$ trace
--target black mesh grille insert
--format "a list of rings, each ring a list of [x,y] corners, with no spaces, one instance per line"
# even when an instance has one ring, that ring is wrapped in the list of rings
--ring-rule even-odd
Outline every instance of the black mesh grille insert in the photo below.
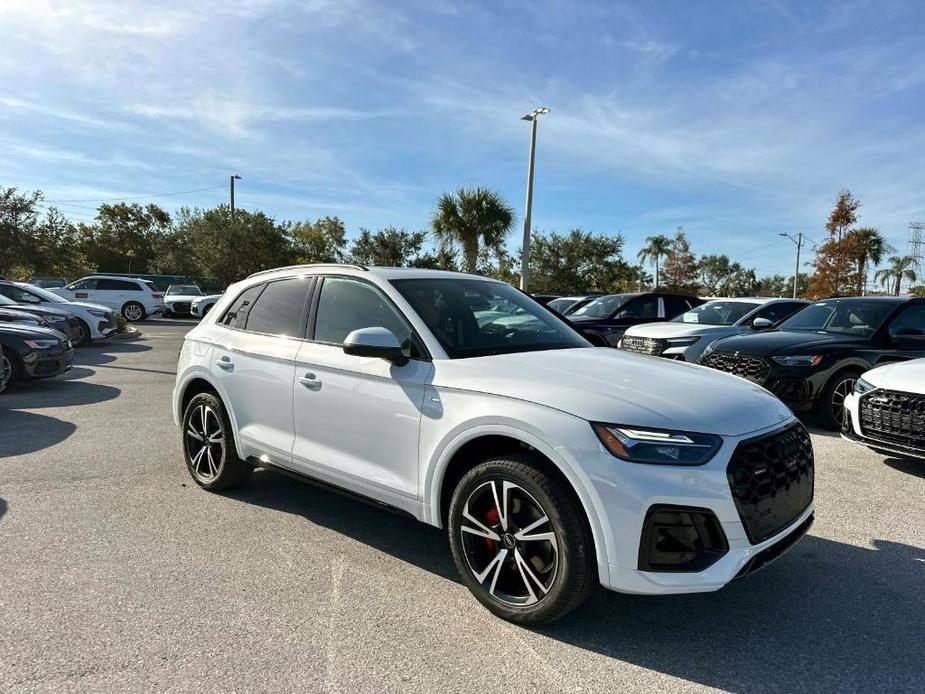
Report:
[[[764,359],[754,356],[741,354],[718,352],[713,352],[703,357],[700,363],[711,368],[739,376],[760,384],[764,383],[769,374],[769,365]]]
[[[802,424],[796,423],[786,429],[742,442],[738,445],[727,468],[727,475],[735,504],[750,541],[755,545],[779,532],[799,517],[812,502],[814,483],[814,458],[810,438]]]
[[[862,396],[859,410],[861,431],[864,436],[913,448],[925,449],[925,396],[917,394],[886,390],[878,390]]]

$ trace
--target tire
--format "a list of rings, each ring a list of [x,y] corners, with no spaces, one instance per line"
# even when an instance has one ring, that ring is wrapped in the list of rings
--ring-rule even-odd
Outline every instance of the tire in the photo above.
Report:
[[[192,478],[199,486],[210,491],[220,491],[233,488],[244,482],[253,471],[254,467],[237,457],[231,425],[222,401],[213,393],[202,393],[193,397],[185,410],[181,435],[185,462]],[[203,446],[205,440],[210,442]]]
[[[90,344],[92,340],[90,326],[82,319],[78,319],[82,333],[81,337],[78,341],[73,341],[73,345],[75,348]]]
[[[841,430],[844,416],[841,405],[847,395],[853,390],[854,384],[861,374],[858,370],[846,369],[835,374],[826,384],[816,406],[816,411],[820,424],[830,430],[837,431]]]
[[[545,624],[559,619],[583,603],[597,584],[596,562],[591,534],[582,510],[565,482],[543,472],[530,455],[511,455],[481,463],[468,472],[456,486],[449,509],[448,530],[453,559],[464,583],[478,600],[495,615],[510,622],[527,625]]]
[[[4,392],[10,384],[16,380],[17,371],[16,370],[17,364],[15,359],[5,348],[0,351],[0,393]]]
[[[121,312],[127,321],[132,322],[136,322],[144,319],[147,315],[143,305],[137,302],[131,301],[123,305]]]

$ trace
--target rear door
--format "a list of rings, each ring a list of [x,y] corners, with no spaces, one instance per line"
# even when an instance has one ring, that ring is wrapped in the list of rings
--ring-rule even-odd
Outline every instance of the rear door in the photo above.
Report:
[[[431,378],[433,366],[420,352],[410,324],[380,288],[369,282],[352,277],[326,276],[319,283],[308,341],[303,344],[297,359],[293,399],[295,426],[293,464],[314,476],[413,512],[416,508],[418,496],[418,444],[424,386]],[[410,360],[402,366],[380,359],[345,354],[341,346],[347,335],[355,329],[382,326],[390,330],[406,345]]]
[[[302,343],[312,278],[303,276],[275,280],[249,288],[240,294],[218,321],[222,334],[214,343],[212,371],[227,397],[245,457],[267,455],[272,462],[287,464],[290,459],[293,437],[292,394],[296,356]]]
[[[56,292],[61,293],[68,299],[76,301],[83,301],[99,303],[98,299],[96,295],[98,284],[97,278],[88,278],[76,282]]]

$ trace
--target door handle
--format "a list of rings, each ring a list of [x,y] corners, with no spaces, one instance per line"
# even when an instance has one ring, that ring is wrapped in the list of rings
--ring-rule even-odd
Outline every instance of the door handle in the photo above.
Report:
[[[223,356],[215,363],[218,367],[226,371],[233,371],[234,367],[234,364],[228,356]]]
[[[321,390],[322,382],[318,380],[314,373],[307,373],[298,379],[300,383],[310,390],[315,391]]]

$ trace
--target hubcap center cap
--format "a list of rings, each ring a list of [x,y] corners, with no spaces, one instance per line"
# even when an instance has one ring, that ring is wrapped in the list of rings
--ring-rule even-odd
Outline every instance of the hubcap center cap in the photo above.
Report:
[[[505,548],[511,550],[516,546],[516,541],[514,537],[511,533],[504,533],[502,536],[502,542]]]

